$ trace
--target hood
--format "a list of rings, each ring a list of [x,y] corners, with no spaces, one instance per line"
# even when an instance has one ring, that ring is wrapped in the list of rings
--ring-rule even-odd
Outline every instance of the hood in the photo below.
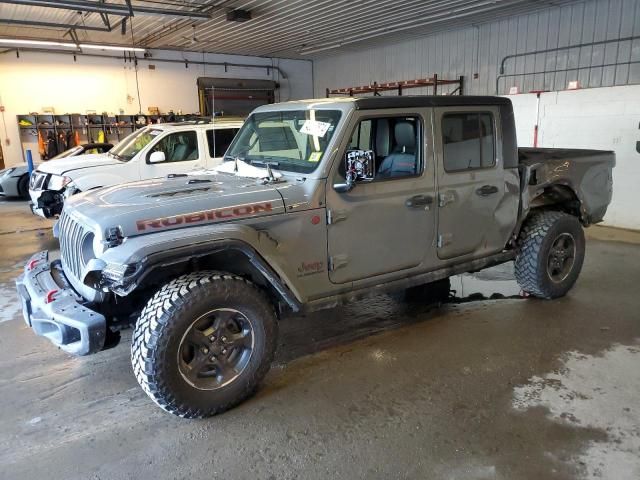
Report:
[[[74,170],[106,165],[121,164],[122,162],[103,152],[102,154],[88,154],[51,160],[43,163],[38,166],[38,170],[42,172],[60,175],[66,174]]]
[[[284,201],[278,190],[271,185],[262,185],[255,180],[224,174],[215,175],[194,175],[146,180],[89,191],[69,198],[65,205],[65,212],[84,221],[90,225],[98,224],[102,233],[113,227],[120,227],[124,237],[201,225],[224,222],[281,213],[285,211]]]

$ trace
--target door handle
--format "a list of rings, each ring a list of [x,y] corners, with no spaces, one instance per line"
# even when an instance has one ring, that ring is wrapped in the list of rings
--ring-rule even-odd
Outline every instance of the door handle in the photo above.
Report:
[[[433,203],[433,197],[426,195],[417,195],[410,198],[406,200],[405,205],[410,208],[420,208],[427,207]]]
[[[480,195],[481,196],[488,196],[493,194],[498,193],[499,190],[498,187],[491,185],[485,185],[476,190],[476,194]]]

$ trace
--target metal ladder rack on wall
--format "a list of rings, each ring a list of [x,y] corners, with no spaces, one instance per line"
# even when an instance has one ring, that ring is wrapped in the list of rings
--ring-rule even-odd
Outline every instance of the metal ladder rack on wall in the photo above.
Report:
[[[463,95],[464,77],[462,76],[455,80],[439,79],[435,73],[432,77],[419,79],[382,83],[374,82],[370,85],[350,87],[335,89],[326,88],[326,96],[337,95],[346,95],[351,96],[371,93],[375,96],[380,96],[380,92],[387,91],[397,91],[397,94],[401,96],[406,89],[432,87],[433,89],[433,95],[438,95],[440,86],[449,85],[458,85],[455,89],[447,94],[454,95],[454,94]]]

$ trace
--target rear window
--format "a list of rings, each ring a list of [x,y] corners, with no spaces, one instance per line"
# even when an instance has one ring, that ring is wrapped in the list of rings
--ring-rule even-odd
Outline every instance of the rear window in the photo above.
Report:
[[[442,121],[444,167],[446,171],[451,172],[493,167],[495,163],[495,137],[493,115],[487,112],[471,112],[467,113],[460,113],[444,114]]]
[[[226,128],[224,129],[211,129],[206,131],[206,135],[209,153],[210,157],[215,158],[223,156],[228,148],[239,129],[233,128]]]

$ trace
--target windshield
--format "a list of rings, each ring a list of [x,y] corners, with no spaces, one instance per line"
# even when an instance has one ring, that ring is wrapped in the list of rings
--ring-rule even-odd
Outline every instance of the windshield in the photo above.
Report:
[[[70,149],[66,150],[51,158],[51,160],[56,159],[63,158],[71,156],[75,156],[83,151],[83,147],[81,146],[77,146]]]
[[[111,154],[122,161],[129,161],[134,157],[164,130],[145,128],[132,133],[126,137],[112,148],[109,152]]]
[[[262,166],[269,164],[275,169],[301,173],[310,173],[315,170],[328,146],[341,116],[341,112],[336,110],[290,110],[274,112],[264,112],[252,114],[239,131],[225,156],[226,162],[237,158],[253,165]]]

